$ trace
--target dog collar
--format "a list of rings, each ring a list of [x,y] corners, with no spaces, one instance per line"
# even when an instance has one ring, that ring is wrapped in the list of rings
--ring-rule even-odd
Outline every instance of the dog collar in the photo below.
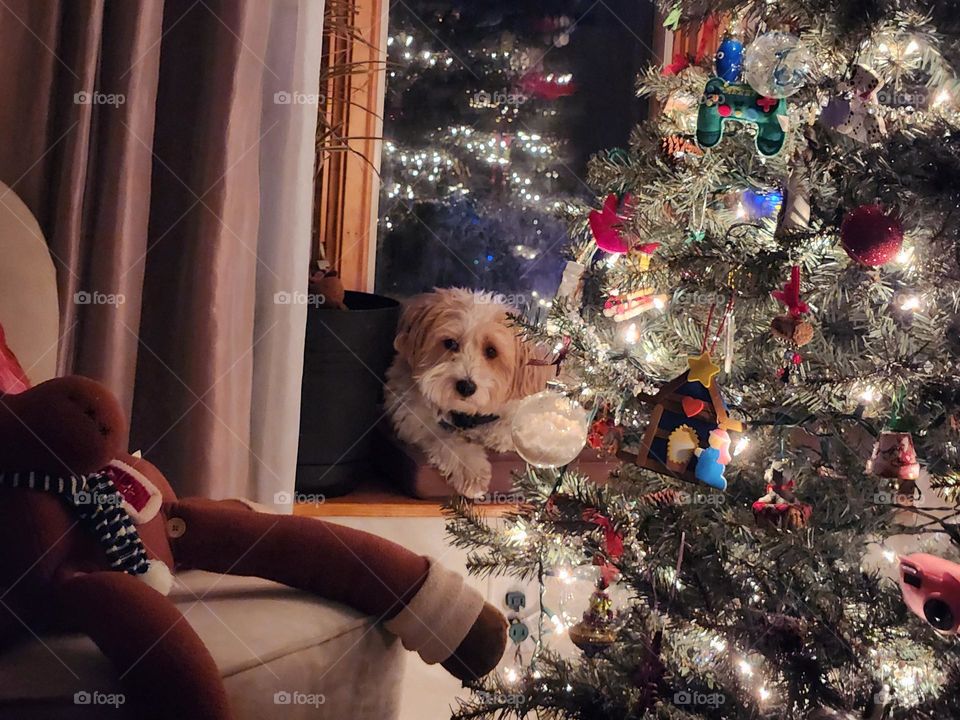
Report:
[[[450,431],[467,430],[494,422],[500,419],[500,415],[490,414],[474,414],[472,415],[455,411],[450,413],[450,417],[449,421],[444,418],[440,419],[439,423],[442,428]]]

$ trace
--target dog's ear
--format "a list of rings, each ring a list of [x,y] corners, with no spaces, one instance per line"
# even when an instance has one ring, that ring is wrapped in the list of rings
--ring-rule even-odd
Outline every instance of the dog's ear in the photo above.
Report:
[[[538,365],[530,364],[533,359],[539,361],[549,357],[549,351],[528,341],[519,334],[515,336],[517,362],[511,387],[510,394],[510,399],[519,399],[538,392],[545,389],[548,381],[556,373],[553,365]]]
[[[412,358],[415,349],[422,345],[423,338],[429,326],[433,308],[436,304],[436,293],[423,293],[407,300],[404,305],[399,322],[397,334],[394,341],[394,348],[402,356],[408,359]]]

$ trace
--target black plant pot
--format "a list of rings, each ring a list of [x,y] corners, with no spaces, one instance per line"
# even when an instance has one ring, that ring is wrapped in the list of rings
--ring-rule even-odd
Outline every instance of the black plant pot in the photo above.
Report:
[[[299,446],[296,485],[299,492],[335,496],[350,492],[370,467],[369,461],[375,436],[374,428],[381,414],[384,376],[393,356],[393,343],[400,312],[400,303],[386,297],[365,293],[347,292],[345,302],[350,310],[326,310],[310,306],[306,330]]]

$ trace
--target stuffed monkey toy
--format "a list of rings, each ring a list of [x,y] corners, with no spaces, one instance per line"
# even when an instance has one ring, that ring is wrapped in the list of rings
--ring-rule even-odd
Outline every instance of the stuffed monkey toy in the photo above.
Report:
[[[69,377],[51,380],[19,393],[0,396],[0,650],[27,626],[35,633],[53,630],[88,634],[114,665],[140,715],[154,719],[195,718],[229,720],[232,716],[218,669],[200,639],[165,595],[172,581],[171,570],[196,569],[270,579],[349,606],[378,619],[409,648],[465,682],[491,671],[504,652],[506,623],[500,612],[464,583],[462,577],[377,536],[314,519],[261,513],[241,502],[177,498],[161,472],[144,459],[123,454],[118,444],[125,435],[125,419],[118,403],[104,387],[89,379]]]

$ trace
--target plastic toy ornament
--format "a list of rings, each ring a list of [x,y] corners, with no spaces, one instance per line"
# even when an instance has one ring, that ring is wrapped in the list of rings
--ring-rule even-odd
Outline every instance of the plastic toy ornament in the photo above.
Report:
[[[563,466],[574,460],[584,448],[588,433],[588,415],[583,407],[559,393],[547,390],[525,398],[519,405],[515,413],[511,429],[512,438],[518,453],[528,464],[541,468]]]
[[[776,31],[759,35],[746,49],[744,56],[744,79],[758,93],[765,97],[784,98],[791,96],[798,92],[811,77],[813,68],[813,60],[811,54],[801,46],[798,38],[792,34]]]

